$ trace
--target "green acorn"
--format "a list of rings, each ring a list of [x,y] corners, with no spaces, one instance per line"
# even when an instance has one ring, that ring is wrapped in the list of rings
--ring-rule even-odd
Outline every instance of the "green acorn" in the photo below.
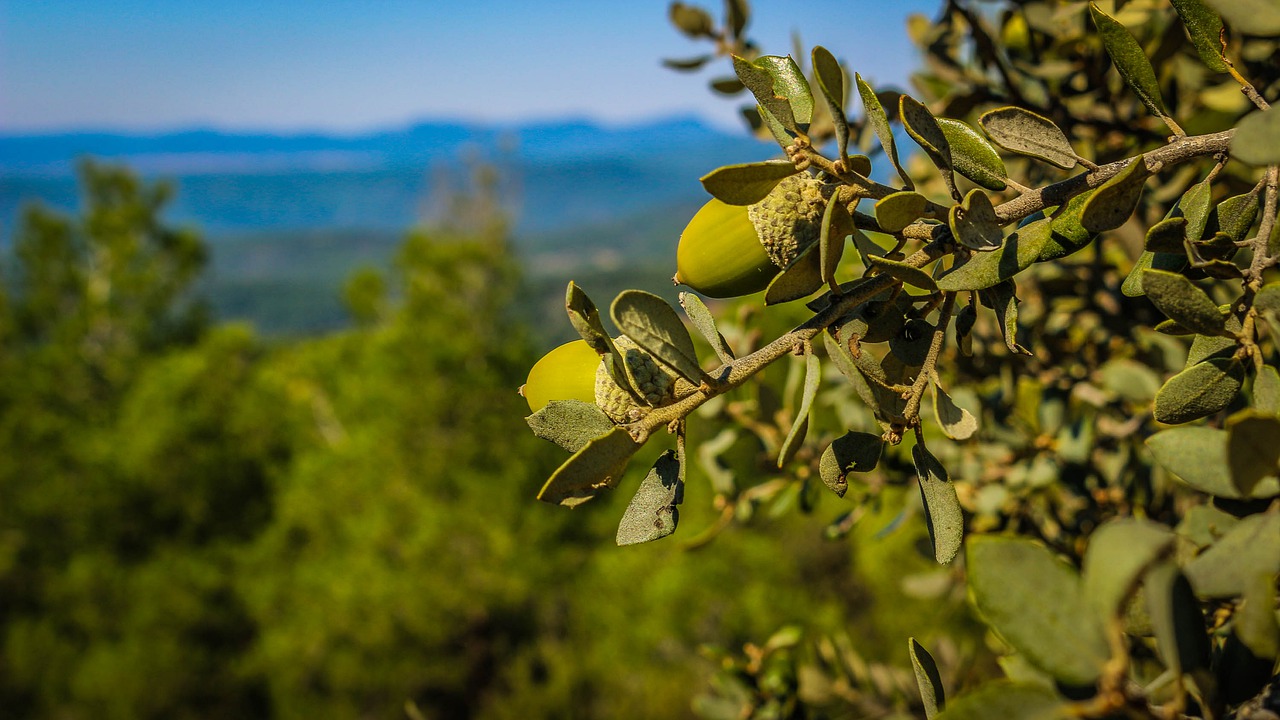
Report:
[[[613,341],[615,346],[622,355],[632,378],[648,405],[637,404],[629,392],[616,384],[604,363],[599,363],[594,378],[594,401],[610,419],[619,424],[634,422],[641,419],[654,407],[659,407],[669,403],[674,399],[676,377],[659,364],[647,353],[642,350],[629,338],[622,336]]]
[[[561,345],[547,353],[531,368],[527,381],[518,391],[527,401],[531,411],[536,412],[553,400],[578,400],[590,403],[596,400],[596,372],[602,365],[600,356],[583,340],[577,340]]]
[[[748,206],[733,206],[713,198],[698,211],[682,233],[677,250],[677,272],[673,280],[710,297],[725,298],[751,294],[765,289],[776,274],[788,266],[808,247],[819,239],[825,203],[830,196],[827,186],[807,174],[799,174],[784,179],[761,202]]]

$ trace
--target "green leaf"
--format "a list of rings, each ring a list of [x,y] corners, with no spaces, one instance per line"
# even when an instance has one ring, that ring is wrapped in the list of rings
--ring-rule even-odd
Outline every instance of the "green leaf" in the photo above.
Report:
[[[932,720],[939,712],[945,708],[945,695],[939,671],[933,658],[922,645],[913,638],[909,638],[908,649],[927,720]]]
[[[915,369],[922,366],[929,352],[936,327],[922,318],[913,318],[905,321],[902,332],[889,339],[890,354],[902,363],[904,367]]]
[[[906,131],[926,153],[940,171],[951,194],[956,199],[960,198],[952,175],[953,163],[950,147],[946,136],[934,115],[930,112],[926,106],[908,95],[902,95],[899,99],[899,115]]]
[[[584,447],[592,440],[609,432],[614,428],[614,424],[596,404],[575,400],[552,400],[540,410],[526,418],[526,422],[537,437],[551,441],[572,453]]]
[[[750,10],[747,0],[726,0],[726,23],[732,37],[741,39],[743,31],[749,22],[750,16]]]
[[[1259,166],[1271,165],[1280,163],[1280,113],[1274,113],[1270,111],[1256,110],[1239,121],[1235,134],[1230,142],[1230,153],[1232,158],[1248,164]]]
[[[1192,488],[1221,498],[1240,499],[1242,494],[1232,481],[1228,456],[1228,431],[1209,427],[1197,426],[1166,429],[1155,433],[1145,441],[1156,462]],[[1280,482],[1272,477],[1257,483],[1249,497],[1262,498],[1280,494]]]
[[[722,363],[728,364],[734,361],[736,357],[723,336],[718,330],[714,317],[706,306],[696,294],[681,292],[679,296],[679,300],[692,324],[707,341],[711,346]]]
[[[932,277],[923,270],[899,261],[889,260],[882,257],[871,256],[868,259],[873,267],[877,268],[881,274],[887,274],[909,285],[933,292],[938,291],[938,286]]]
[[[1004,190],[1007,186],[1007,170],[997,151],[975,130],[964,122],[946,118],[936,118],[937,122],[947,140],[955,170],[978,185],[990,190],[997,191]]]
[[[1211,184],[1206,180],[1192,185],[1181,197],[1178,202],[1178,207],[1187,220],[1186,240],[1197,241],[1202,237],[1210,215],[1211,206]]]
[[[614,487],[620,480],[630,459],[640,447],[624,429],[615,427],[606,434],[594,439],[577,451],[552,474],[538,494],[538,500],[573,507],[593,498],[600,490]]]
[[[844,73],[838,61],[827,49],[821,46],[814,46],[811,55],[812,64],[819,89],[825,100],[831,115],[836,135],[838,158],[843,160],[847,155],[849,128],[844,109]]]
[[[920,442],[912,447],[912,456],[918,477],[922,501],[925,507],[927,525],[936,560],[939,564],[949,564],[959,551],[963,538],[963,513],[955,489],[944,467]]]
[[[1126,358],[1114,358],[1105,363],[1099,370],[1099,378],[1103,388],[1131,402],[1145,405],[1153,400],[1162,385],[1160,377],[1146,364]]]
[[[704,10],[698,7],[687,5],[681,2],[672,2],[669,8],[669,19],[676,28],[686,35],[693,38],[706,37],[714,37],[714,22],[710,15]]]
[[[656,360],[695,385],[700,385],[707,377],[700,367],[692,339],[676,311],[663,299],[650,293],[638,290],[625,290],[616,297],[611,307],[611,316],[621,331]]]
[[[998,145],[1008,150],[1043,160],[1063,169],[1071,169],[1077,164],[1077,157],[1069,141],[1060,128],[1049,119],[1022,108],[1009,106],[989,111],[980,117],[979,122],[987,136]]]
[[[1275,367],[1268,365],[1263,365],[1255,377],[1252,390],[1254,407],[1261,412],[1275,415],[1280,413],[1280,374]]]
[[[805,375],[800,405],[797,411],[791,428],[782,445],[777,462],[779,468],[784,467],[794,456],[805,438],[809,424],[809,417],[811,406],[821,382],[821,369],[818,357],[811,350],[805,354]]]
[[[1184,242],[1187,236],[1187,218],[1182,216],[1164,218],[1151,227],[1146,233],[1144,247],[1146,251],[1154,253],[1165,253],[1174,254],[1184,252]]]
[[[670,69],[681,71],[691,71],[699,69],[716,57],[710,54],[706,54],[685,59],[662,59],[663,66]]]
[[[886,113],[874,91],[859,75],[855,73],[855,82],[862,100],[865,114],[885,152],[907,189],[912,189],[914,186],[910,178],[903,168],[899,159],[892,130]]]
[[[939,288],[946,291],[979,290],[989,288],[1010,279],[1036,262],[1051,234],[1050,221],[1046,217],[1023,226],[1009,235],[998,249],[991,252],[975,253],[939,276],[936,281]]]
[[[1099,618],[1104,622],[1123,613],[1125,600],[1135,591],[1143,575],[1152,564],[1172,553],[1176,536],[1168,527],[1151,521],[1134,518],[1122,518],[1107,522],[1092,534],[1083,558],[1082,571],[1085,593],[1099,613]]]
[[[1031,355],[1032,353],[1017,342],[1017,324],[1019,300],[1016,296],[1016,287],[1012,281],[1005,281],[980,292],[980,297],[984,303],[995,310],[1002,335],[1009,350],[1016,354]]]
[[[1273,578],[1280,570],[1280,513],[1272,512],[1244,517],[1220,539],[1188,564],[1184,570],[1198,596],[1208,598],[1234,597],[1242,595],[1258,574],[1265,574]]]
[[[1170,378],[1156,395],[1154,406],[1154,419],[1165,424],[1181,424],[1210,415],[1222,410],[1235,399],[1243,383],[1244,372],[1242,363],[1232,358],[1215,357],[1198,363]]]
[[[934,408],[935,417],[944,434],[948,437],[955,440],[965,440],[971,437],[978,429],[978,421],[969,411],[956,405],[952,399],[943,389],[939,383],[936,372],[931,375],[931,385],[933,390]]]
[[[594,350],[603,357],[603,361],[611,377],[617,385],[627,391],[636,402],[643,402],[643,398],[636,390],[623,356],[616,348],[610,335],[606,332],[600,319],[598,309],[583,290],[571,281],[567,286],[565,303],[570,322],[585,342]]]
[[[1101,35],[1106,51],[1111,57],[1114,65],[1130,88],[1149,109],[1163,119],[1168,118],[1154,70],[1146,54],[1134,36],[1120,23],[1097,7],[1096,3],[1090,3],[1090,10],[1094,24]]]
[[[1148,298],[1168,317],[1184,327],[1196,333],[1206,335],[1218,335],[1224,333],[1226,320],[1212,299],[1183,275],[1159,270],[1146,270],[1143,275],[1143,289]]]
[[[1096,188],[1081,192],[1070,198],[1067,203],[1058,208],[1052,215],[1052,228],[1054,233],[1065,239],[1068,250],[1064,255],[1086,245],[1096,237],[1097,233],[1088,229],[1080,222],[1085,206],[1098,190]],[[1049,259],[1042,253],[1041,260]]]
[[[1254,298],[1253,307],[1260,311],[1275,316],[1280,316],[1280,282],[1270,282],[1259,289]]]
[[[1271,0],[1206,0],[1209,6],[1216,11],[1235,29],[1247,35],[1268,36],[1280,35],[1280,8]]]
[[[990,626],[1033,664],[1062,682],[1072,685],[1093,685],[1110,655],[1101,624],[1084,594],[1083,585],[1073,569],[1041,544],[1026,539],[979,534],[968,541],[967,564],[971,596],[978,611]],[[999,713],[986,717],[1003,717]]]
[[[1153,253],[1145,250],[1139,257],[1131,271],[1122,284],[1121,291],[1125,297],[1143,297],[1145,293],[1142,288],[1143,276],[1146,270],[1151,268],[1168,271],[1180,271],[1187,265],[1186,254]]]
[[[847,238],[854,229],[854,224],[848,208],[845,204],[834,199],[827,203],[823,213],[818,252],[820,261],[820,274],[824,282],[831,286],[836,287],[835,273],[843,254]]]
[[[658,459],[641,483],[623,515],[616,536],[616,545],[623,546],[642,543],[663,538],[672,534],[677,528],[679,517],[678,506],[682,501],[684,479],[683,468],[674,451],[668,449]]]
[[[948,219],[949,225],[956,240],[965,246],[978,251],[989,251],[999,247],[1003,238],[1001,227],[989,197],[979,189],[973,189],[966,195],[961,203],[951,207]]]
[[[732,60],[736,75],[756,98],[766,120],[773,119],[789,134],[799,135],[806,133],[812,116],[813,99],[807,81],[791,57],[765,56],[750,61],[735,55]],[[787,145],[790,141],[785,135],[777,138],[780,144]]]
[[[875,215],[881,229],[889,233],[895,233],[900,231],[923,216],[929,201],[924,195],[911,191],[900,191],[886,196],[875,203]]]
[[[878,417],[882,414],[876,395],[871,389],[866,379],[848,351],[843,345],[828,334],[823,335],[824,346],[833,362],[854,388],[855,392],[867,407]]]
[[[790,266],[774,277],[766,289],[765,296],[765,305],[774,305],[797,300],[811,295],[823,286],[824,282],[821,271],[821,253],[816,251],[817,243],[809,245]]]
[[[824,451],[820,459],[819,468],[821,478],[826,486],[840,497],[844,496],[848,486],[846,475],[851,472],[869,472],[877,466],[883,447],[883,439],[878,435],[862,432],[850,431],[832,442]]]
[[[1233,242],[1239,242],[1246,237],[1257,215],[1259,209],[1258,194],[1250,192],[1229,197],[1220,202],[1215,209],[1214,214],[1219,231],[1226,234]]]
[[[982,684],[978,689],[954,700],[947,709],[936,716],[933,720],[990,720],[997,717],[1003,720],[1070,720],[1078,716],[1071,711],[1070,705],[1049,688],[1039,684],[1010,682],[1004,679]]]
[[[1179,675],[1209,667],[1210,649],[1203,613],[1187,579],[1173,561],[1160,564],[1150,570],[1143,579],[1148,611],[1159,651],[1167,666]]]
[[[1220,17],[1198,0],[1170,0],[1180,17],[1203,63],[1214,72],[1227,72],[1228,68],[1222,54],[1223,50],[1221,39],[1222,22]]]
[[[1275,660],[1280,654],[1280,624],[1278,624],[1275,610],[1277,606],[1274,577],[1265,573],[1255,575],[1246,585],[1243,592],[1243,604],[1238,611],[1235,620],[1235,632],[1243,644],[1258,658]]]
[[[765,161],[725,166],[714,170],[701,178],[701,182],[705,190],[721,201],[731,205],[750,205],[763,200],[781,180],[798,173],[794,164],[787,160],[771,160]]]
[[[1249,408],[1233,415],[1227,420],[1228,442],[1227,446],[1232,482],[1244,497],[1250,496],[1257,484],[1265,478],[1277,476],[1280,459],[1280,419],[1274,414],[1262,413]]]
[[[1080,220],[1082,227],[1092,233],[1099,233],[1117,228],[1124,224],[1134,212],[1146,181],[1152,174],[1141,156],[1132,160],[1124,169],[1097,188],[1085,203],[1081,211]]]

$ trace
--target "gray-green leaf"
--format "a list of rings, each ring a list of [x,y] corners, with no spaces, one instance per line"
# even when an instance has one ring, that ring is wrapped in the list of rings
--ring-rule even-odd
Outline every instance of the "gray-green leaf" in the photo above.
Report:
[[[778,468],[784,467],[794,456],[799,447],[803,443],[809,424],[809,415],[812,404],[820,384],[821,376],[820,362],[816,354],[810,351],[805,355],[805,374],[801,400],[791,428],[781,447],[777,463]]]
[[[1155,433],[1145,441],[1156,462],[1192,488],[1219,497],[1237,500],[1244,496],[1232,481],[1228,456],[1228,434],[1225,430],[1201,426],[1166,429]],[[1262,498],[1280,494],[1280,482],[1275,478],[1267,478],[1255,485],[1249,497]]]
[[[1232,482],[1244,497],[1250,496],[1257,484],[1265,478],[1277,476],[1280,459],[1280,419],[1274,414],[1247,409],[1231,416],[1227,421],[1228,441],[1228,454]]]
[[[959,194],[954,183],[952,153],[946,136],[936,118],[926,106],[908,95],[902,95],[899,99],[899,115],[907,132],[926,153],[940,171],[952,196],[958,200]]]
[[[968,541],[967,564],[971,596],[979,612],[989,625],[1033,664],[1066,684],[1091,686],[1098,677],[1110,654],[1101,623],[1084,594],[1082,583],[1074,570],[1041,544],[1026,539],[979,534]]]
[[[673,533],[677,528],[679,515],[677,506],[682,502],[683,488],[683,469],[674,451],[668,449],[658,459],[641,483],[623,515],[616,536],[617,545],[622,546],[643,543],[663,538]]]
[[[944,467],[920,442],[912,448],[912,456],[917,471],[922,501],[925,507],[927,524],[936,559],[941,564],[949,564],[959,551],[963,538],[963,515],[954,486],[951,482]]]
[[[999,247],[1003,238],[1003,233],[990,199],[981,189],[973,189],[966,195],[961,203],[951,207],[948,219],[950,228],[957,241],[969,248],[980,251],[990,251]]]
[[[1271,512],[1264,514],[1256,514],[1241,519],[1228,533],[1189,563],[1184,571],[1199,597],[1234,597],[1242,594],[1256,575],[1265,574],[1273,577],[1280,572],[1280,513]]]
[[[1182,274],[1151,269],[1143,272],[1143,289],[1148,298],[1168,317],[1184,327],[1196,333],[1206,335],[1217,335],[1224,332],[1227,321],[1211,298]]]
[[[602,410],[593,403],[584,402],[580,400],[553,400],[537,412],[525,419],[536,436],[553,442],[572,453],[578,451],[592,440],[613,430],[614,424]]]
[[[659,362],[672,370],[694,385],[700,385],[707,377],[700,367],[692,339],[676,311],[663,299],[650,293],[638,290],[625,290],[617,296],[611,307],[612,318],[622,332]]]
[[[883,107],[873,89],[855,72],[855,81],[864,106],[864,112],[884,150],[907,189],[915,187],[900,163],[891,126]]]
[[[849,487],[846,477],[849,472],[869,472],[876,467],[883,448],[883,439],[878,435],[862,432],[850,431],[832,442],[822,454],[819,465],[820,475],[825,485],[842,498]]]
[[[1210,69],[1216,72],[1227,72],[1227,65],[1222,55],[1223,49],[1221,41],[1222,22],[1220,17],[1198,0],[1170,0],[1180,17],[1202,61]]]
[[[838,158],[843,160],[847,155],[849,128],[844,109],[844,73],[837,60],[825,47],[815,46],[812,51],[811,58],[815,76],[821,93],[825,99],[832,118],[836,134]]]
[[[966,260],[952,267],[937,279],[938,288],[946,291],[979,290],[989,288],[1012,278],[1037,261],[1051,234],[1050,219],[1042,218],[1020,228],[1005,238],[1003,244],[992,252],[974,253]]]
[[[736,357],[723,336],[718,330],[713,315],[697,295],[683,292],[679,294],[679,300],[692,324],[707,341],[711,346],[720,360],[726,364],[733,362]]]
[[[1070,720],[1076,716],[1066,702],[1053,690],[1040,684],[1011,682],[1004,679],[983,684],[979,688],[956,699],[933,720],[990,720],[997,717],[1003,720]]]
[[[764,199],[781,180],[799,173],[794,164],[787,160],[771,160],[765,161],[725,166],[714,170],[701,178],[701,182],[706,191],[721,201],[731,205],[750,205]]]
[[[1280,35],[1280,9],[1273,0],[1205,0],[1215,10],[1235,29],[1248,35],[1269,36]]]
[[[1136,589],[1145,571],[1154,563],[1172,553],[1176,535],[1167,527],[1151,521],[1135,518],[1122,518],[1107,522],[1091,535],[1082,563],[1082,575],[1086,595],[1099,612],[1099,616],[1104,623],[1122,611],[1124,602]]]
[[[933,292],[938,291],[938,286],[934,279],[928,273],[923,270],[899,261],[890,260],[880,257],[870,256],[868,259],[873,267],[877,268],[881,273],[889,275],[909,285]]]
[[[1208,667],[1210,648],[1203,614],[1187,579],[1173,561],[1160,564],[1151,569],[1143,580],[1149,617],[1156,637],[1157,647],[1167,666],[1180,674]]]
[[[1061,129],[1049,119],[1027,110],[1010,106],[989,111],[980,117],[979,123],[989,138],[998,145],[1008,150],[1043,160],[1064,169],[1070,169],[1076,165],[1077,157],[1069,141]]]
[[[1150,110],[1162,118],[1168,118],[1154,70],[1143,49],[1134,36],[1120,23],[1097,7],[1096,3],[1090,3],[1090,10],[1094,23],[1102,37],[1106,51],[1111,56],[1113,63],[1131,89]]]
[[[1124,169],[1097,188],[1085,203],[1081,211],[1080,224],[1091,233],[1099,233],[1117,228],[1124,224],[1133,213],[1136,208],[1146,181],[1152,174],[1141,156],[1132,160]]]
[[[1256,110],[1239,121],[1235,134],[1231,140],[1230,151],[1232,158],[1252,165],[1263,166],[1280,163],[1280,114],[1270,111]]]
[[[1243,364],[1234,358],[1213,357],[1184,370],[1168,380],[1156,395],[1154,406],[1154,416],[1157,421],[1167,424],[1180,424],[1211,415],[1227,407],[1235,398],[1243,383]]]
[[[593,498],[602,489],[614,487],[620,480],[629,460],[640,447],[625,429],[614,427],[610,432],[591,441],[576,452],[558,468],[546,482],[538,494],[538,500],[573,507]]]
[[[875,203],[875,215],[880,228],[886,232],[895,233],[900,231],[924,215],[925,210],[929,203],[926,197],[913,191],[904,190],[886,196]]]
[[[955,440],[965,440],[971,437],[978,429],[977,419],[968,410],[958,406],[945,391],[937,381],[936,372],[931,378],[931,385],[933,390],[934,408],[935,417],[944,434],[948,437]]]
[[[945,708],[945,696],[939,671],[933,658],[922,645],[913,638],[909,638],[908,647],[918,688],[920,692],[927,720],[932,720],[939,712]]]

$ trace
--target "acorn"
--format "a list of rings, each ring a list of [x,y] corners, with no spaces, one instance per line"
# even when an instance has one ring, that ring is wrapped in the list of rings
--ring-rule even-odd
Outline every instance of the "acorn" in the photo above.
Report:
[[[578,400],[592,404],[596,399],[596,370],[602,367],[601,358],[584,340],[576,340],[561,345],[547,353],[531,369],[526,382],[518,391],[526,399],[532,412],[537,412],[553,400]]]
[[[724,298],[748,295],[765,289],[776,274],[788,266],[820,236],[823,211],[830,195],[829,186],[806,174],[797,174],[784,179],[760,202],[747,206],[734,206],[713,198],[696,213],[682,233],[677,250],[677,272],[673,280],[710,297]]]
[[[617,385],[605,364],[600,362],[594,375],[594,401],[610,419],[619,424],[634,422],[641,419],[654,407],[660,407],[669,403],[674,399],[676,376],[659,364],[647,353],[642,350],[629,338],[622,336],[614,340],[614,345],[622,355],[630,373],[647,405],[638,404],[627,390]]]

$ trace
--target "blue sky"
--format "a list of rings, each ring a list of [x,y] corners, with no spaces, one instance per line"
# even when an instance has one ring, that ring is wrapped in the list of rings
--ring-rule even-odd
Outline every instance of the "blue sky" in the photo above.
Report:
[[[668,24],[666,0],[217,0],[0,0],[0,133],[24,133],[92,129],[146,131],[200,126],[236,130],[357,132],[435,118],[505,122],[581,117],[612,124],[690,112],[725,126],[736,126],[736,101],[715,97],[706,89],[707,78],[730,73],[726,63],[692,76],[661,68],[660,58],[699,55],[706,46],[683,37]],[[799,32],[806,47],[821,43],[865,77],[878,82],[903,83],[916,58],[905,34],[905,17],[911,12],[934,13],[939,0],[819,0],[808,2],[753,0],[751,34],[770,55],[790,53],[792,32]],[[721,0],[694,1],[719,14]]]

